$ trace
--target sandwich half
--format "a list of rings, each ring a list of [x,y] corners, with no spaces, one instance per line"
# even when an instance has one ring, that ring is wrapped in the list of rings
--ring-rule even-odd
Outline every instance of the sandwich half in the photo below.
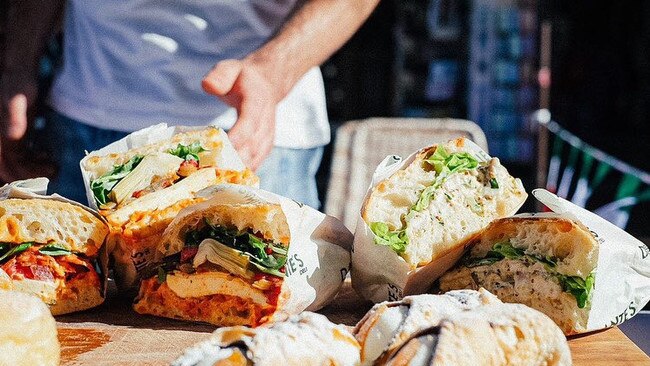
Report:
[[[90,212],[74,204],[50,199],[7,199],[0,201],[0,269],[6,273],[3,287],[8,287],[14,290],[34,294],[48,304],[53,315],[63,314],[92,308],[102,303],[104,299],[104,280],[106,273],[97,262],[102,253],[102,247],[109,230],[105,223]]]
[[[210,323],[221,326],[239,325],[256,326],[269,320],[289,294],[284,290],[283,283],[287,274],[285,268],[290,240],[289,226],[280,205],[257,202],[225,204],[218,200],[212,199],[191,206],[183,210],[166,229],[157,252],[157,260],[144,271],[139,293],[134,305],[136,312],[165,317]]]
[[[362,218],[374,234],[374,240],[377,245],[387,246],[404,259],[411,269],[424,266],[451,252],[457,257],[462,254],[463,243],[474,236],[493,219],[514,214],[523,203],[527,196],[520,180],[512,177],[496,158],[491,158],[483,152],[471,147],[469,141],[463,137],[444,144],[436,145],[421,150],[411,163],[377,184],[369,195],[362,210]]]
[[[534,216],[504,218],[493,222],[479,237],[469,244],[471,248],[454,268],[440,278],[439,286],[442,291],[457,289],[476,289],[483,287],[506,302],[522,303],[542,312],[555,321],[565,334],[574,334],[586,331],[598,257],[598,241],[588,229],[579,223],[555,214],[543,214]]]
[[[250,169],[234,170],[222,168],[227,137],[222,130],[212,127],[175,134],[171,138],[118,153],[88,156],[80,163],[90,178],[90,187],[94,203],[111,227],[111,235],[109,239],[115,260],[117,285],[122,289],[130,289],[137,285],[139,271],[150,261],[166,227],[182,209],[201,200],[195,197],[196,192],[211,185],[222,183],[229,183],[256,186],[259,180]]]

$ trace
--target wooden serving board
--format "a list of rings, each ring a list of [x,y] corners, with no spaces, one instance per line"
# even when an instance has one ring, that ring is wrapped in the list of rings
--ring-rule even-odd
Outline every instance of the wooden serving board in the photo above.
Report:
[[[62,350],[61,357],[62,365],[167,365],[181,354],[185,348],[206,339],[215,328],[211,326],[140,315],[131,310],[130,300],[113,296],[108,299],[105,304],[95,309],[75,314],[57,317],[57,323]],[[650,358],[617,328],[607,330],[569,339],[569,343],[575,366],[585,366],[650,365]],[[353,326],[373,304],[359,298],[347,282],[335,301],[320,312],[334,322]]]

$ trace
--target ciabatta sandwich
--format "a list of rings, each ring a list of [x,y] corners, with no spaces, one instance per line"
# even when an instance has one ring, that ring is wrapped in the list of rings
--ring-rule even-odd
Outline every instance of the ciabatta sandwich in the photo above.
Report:
[[[313,365],[350,366],[359,364],[359,346],[355,339],[343,325],[335,325],[324,316],[316,313],[304,312],[285,321],[266,325],[253,329],[239,326],[219,329],[206,341],[186,350],[183,355],[173,362],[174,366],[221,365],[239,366],[256,365],[261,366],[296,365],[294,366]]]
[[[494,219],[514,214],[523,203],[527,196],[519,179],[512,177],[496,158],[491,158],[477,146],[463,137],[446,143],[425,148],[403,163],[399,169],[382,180],[371,189],[361,210],[362,221],[357,228],[353,256],[353,285],[364,297],[377,301],[396,297],[377,293],[383,284],[395,287],[405,295],[425,292],[430,283],[452,265],[463,253],[464,243],[473,237]],[[371,231],[373,243],[365,238]],[[390,249],[392,253],[375,247],[382,246]]]
[[[88,309],[101,304],[104,299],[104,281],[106,274],[97,261],[103,253],[103,244],[109,230],[105,223],[89,211],[71,203],[50,199],[25,199],[11,198],[0,201],[0,269],[6,273],[0,281],[3,287],[36,295],[49,305],[52,314],[57,315]]]
[[[138,272],[150,261],[167,225],[181,209],[199,201],[194,195],[199,190],[218,183],[257,185],[259,180],[251,171],[242,165],[223,131],[213,127],[177,133],[168,138],[122,151],[108,153],[94,152],[81,161],[81,166],[87,181],[91,199],[109,223],[111,230],[110,240],[116,264],[116,278],[118,286],[124,289],[137,286]],[[227,162],[226,156],[232,157],[238,164]],[[239,164],[241,169],[232,169]]]
[[[555,214],[539,214],[534,216],[514,217],[497,220],[490,224],[480,236],[469,244],[471,248],[456,266],[440,278],[439,285],[441,290],[486,288],[505,302],[522,303],[542,312],[554,320],[567,335],[586,331],[590,307],[592,291],[595,285],[599,246],[598,242],[592,233],[582,224]]]
[[[217,325],[242,325],[255,326],[267,320],[281,304],[284,296],[282,286],[286,273],[285,267],[290,239],[289,229],[284,215],[279,205],[259,203],[231,205],[209,200],[184,209],[167,228],[157,252],[157,264],[145,274],[140,289],[134,308],[139,313],[211,323]]]

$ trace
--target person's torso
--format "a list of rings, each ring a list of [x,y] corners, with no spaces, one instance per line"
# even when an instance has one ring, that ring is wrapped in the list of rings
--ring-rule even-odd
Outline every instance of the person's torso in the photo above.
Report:
[[[170,1],[166,0],[68,0],[64,33],[64,62],[52,88],[51,101],[56,110],[88,124],[116,130],[131,131],[154,123],[167,122],[174,124],[207,124],[226,111],[227,106],[201,89],[201,79],[218,61],[230,58],[240,59],[258,48],[281,27],[298,4],[298,0],[222,0],[218,1],[198,0]],[[320,95],[314,103],[321,104]]]

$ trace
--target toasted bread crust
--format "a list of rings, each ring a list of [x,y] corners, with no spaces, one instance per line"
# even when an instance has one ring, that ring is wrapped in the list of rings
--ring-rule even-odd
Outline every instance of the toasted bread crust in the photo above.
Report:
[[[37,199],[8,199],[0,201],[0,242],[16,243],[33,242],[41,244],[56,243],[73,252],[85,254],[90,257],[96,255],[108,232],[108,228],[104,222],[88,211],[70,203],[55,200]]]

